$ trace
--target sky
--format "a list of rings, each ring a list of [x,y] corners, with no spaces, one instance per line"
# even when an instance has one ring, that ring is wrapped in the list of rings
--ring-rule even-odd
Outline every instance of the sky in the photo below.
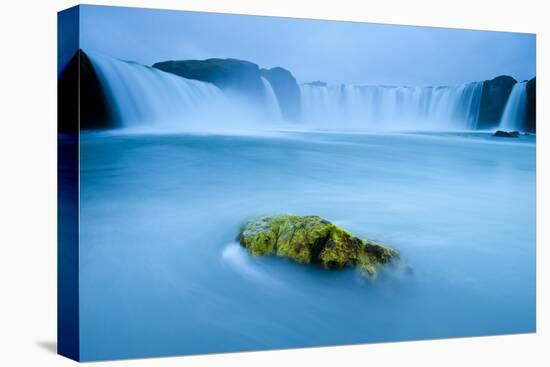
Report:
[[[312,20],[270,17],[96,6],[81,6],[80,19],[80,47],[87,53],[100,53],[122,59],[150,65],[156,62],[168,60],[219,58],[235,58],[251,61],[265,68],[279,66],[290,70],[299,82],[321,80],[333,84],[384,85],[454,85],[489,79],[502,74],[510,75],[520,81],[535,76],[536,43],[534,34],[466,30],[335,21]]]

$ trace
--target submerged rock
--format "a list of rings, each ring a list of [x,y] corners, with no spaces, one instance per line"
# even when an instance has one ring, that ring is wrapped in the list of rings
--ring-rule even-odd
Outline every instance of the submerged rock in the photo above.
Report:
[[[507,131],[497,130],[493,135],[493,136],[498,137],[505,137],[514,138],[518,138],[520,134],[518,131]]]
[[[340,269],[348,267],[357,267],[365,274],[374,278],[379,267],[384,264],[388,264],[400,257],[398,252],[377,242],[369,240],[364,240],[354,236],[349,232],[318,216],[277,215],[273,216],[267,216],[247,222],[242,228],[238,237],[239,242],[255,256],[270,255],[275,255],[289,258],[299,263],[306,264],[317,264],[327,269]]]

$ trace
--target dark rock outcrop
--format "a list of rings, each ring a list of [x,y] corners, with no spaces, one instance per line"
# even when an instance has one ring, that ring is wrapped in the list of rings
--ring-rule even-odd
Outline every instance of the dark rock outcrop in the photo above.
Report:
[[[79,50],[66,65],[59,75],[58,79],[57,94],[57,114],[58,132],[69,133],[78,133],[78,127],[78,76]]]
[[[251,253],[256,256],[271,255],[286,257],[296,262],[304,264],[317,264],[327,269],[340,269],[348,267],[357,267],[366,275],[372,278],[376,277],[378,268],[401,258],[398,252],[377,242],[358,238],[342,228],[318,216],[277,215],[264,217],[250,221],[243,226],[238,237],[239,242]]]
[[[493,135],[493,136],[498,137],[514,138],[518,138],[520,134],[518,131],[509,131],[497,130]]]
[[[275,67],[270,69],[261,69],[261,75],[268,80],[272,87],[279,103],[279,104],[283,118],[289,121],[296,121],[300,118],[301,112],[301,101],[300,90],[294,76],[286,69],[279,67]]]
[[[536,78],[533,78],[527,82],[526,90],[527,96],[527,105],[526,120],[524,128],[526,132],[536,132]]]
[[[478,123],[478,129],[486,129],[498,126],[507,101],[513,87],[517,82],[512,76],[499,76],[491,80],[484,81],[480,105],[480,109]]]
[[[319,80],[305,83],[304,84],[313,86],[326,87],[327,85],[327,83],[322,81],[317,81]]]
[[[301,110],[300,90],[294,77],[288,70],[278,67],[267,69],[260,69],[258,65],[248,61],[233,59],[222,59],[215,58],[204,60],[189,60],[156,62],[153,67],[185,78],[198,80],[214,84],[226,92],[243,96],[252,103],[265,103],[265,93],[262,80],[262,76],[271,84],[278,101],[282,115],[286,120],[295,121],[299,119]]]
[[[158,62],[153,65],[154,68],[189,79],[193,79],[211,83],[217,86],[221,89],[227,92],[240,94],[249,100],[256,102],[264,100],[264,92],[260,69],[256,64],[247,61],[235,59],[225,59],[213,58],[205,60],[187,60]]]
[[[108,128],[116,126],[109,108],[104,90],[89,58],[82,50],[78,50],[61,73],[58,80],[58,131],[63,132],[72,132],[78,130],[78,122],[74,119],[80,117],[80,129],[93,129]]]

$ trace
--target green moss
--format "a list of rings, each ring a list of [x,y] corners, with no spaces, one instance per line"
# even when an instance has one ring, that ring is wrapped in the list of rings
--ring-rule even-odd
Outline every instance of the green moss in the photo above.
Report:
[[[278,216],[266,216],[250,221],[243,226],[239,235],[239,242],[254,255],[275,255],[289,258],[299,263],[305,264],[314,263],[328,269],[339,269],[358,266],[367,276],[375,277],[378,267],[400,257],[398,252],[377,242],[360,239],[344,229],[318,216],[276,215]]]

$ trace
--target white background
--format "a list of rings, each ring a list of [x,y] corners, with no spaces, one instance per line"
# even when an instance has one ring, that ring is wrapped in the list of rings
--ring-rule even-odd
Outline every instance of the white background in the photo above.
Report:
[[[73,1],[5,1],[0,2],[0,91],[0,247],[0,366],[27,366],[32,367],[69,366],[75,363],[55,354],[56,324],[56,11],[78,4]],[[98,4],[165,8],[372,22],[513,31],[537,33],[537,86],[538,90],[537,147],[538,202],[537,287],[537,334],[430,341],[392,343],[355,346],[154,359],[97,363],[93,366],[259,366],[303,365],[330,366],[400,365],[407,366],[541,366],[550,363],[550,347],[548,309],[548,238],[548,195],[542,188],[549,188],[548,163],[548,113],[544,102],[548,100],[549,38],[548,13],[544,0],[504,1],[460,0],[358,1],[336,0],[330,2],[289,0],[175,1],[93,1]],[[510,193],[510,200],[514,200],[514,193]]]

